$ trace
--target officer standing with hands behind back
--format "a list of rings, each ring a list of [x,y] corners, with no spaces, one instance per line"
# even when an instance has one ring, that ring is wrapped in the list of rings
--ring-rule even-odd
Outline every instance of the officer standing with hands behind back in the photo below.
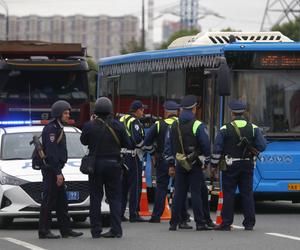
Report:
[[[64,183],[64,177],[62,173],[62,169],[67,161],[67,156],[66,137],[62,127],[68,122],[70,115],[71,107],[69,103],[60,99],[51,106],[51,115],[53,119],[44,128],[42,132],[42,141],[46,158],[46,162],[47,166],[42,167],[43,183],[43,191],[39,222],[39,239],[57,239],[61,236],[52,234],[50,230],[51,222],[51,212],[55,206],[56,209],[56,214],[61,235],[63,238],[80,236],[84,233],[72,231],[70,225],[70,218],[68,214],[68,204],[65,184]]]
[[[90,211],[91,233],[93,238],[98,238],[102,237],[107,238],[122,238],[121,217],[121,160],[120,155],[121,147],[130,147],[130,143],[123,125],[118,121],[113,118],[113,109],[112,102],[106,97],[101,97],[96,100],[94,114],[89,122],[85,123],[80,140],[83,145],[88,145],[90,155],[96,155],[95,173],[89,175],[90,203]],[[102,230],[101,215],[101,203],[103,196],[103,185],[105,188],[105,193],[109,204],[111,216],[111,228],[108,232],[101,234]]]
[[[246,109],[246,104],[239,100],[234,100],[229,103],[229,107],[231,110],[232,121],[221,127],[215,141],[213,153],[211,160],[211,167],[212,175],[216,174],[217,166],[222,156],[225,156],[226,166],[227,169],[222,173],[222,187],[224,195],[222,213],[222,223],[214,228],[215,230],[230,231],[234,215],[234,199],[237,186],[241,195],[244,219],[243,223],[245,230],[253,230],[255,223],[255,212],[253,192],[253,172],[255,159],[258,155],[258,153],[264,151],[266,147],[266,141],[257,126],[247,121],[243,116]]]
[[[180,215],[183,207],[186,200],[188,189],[190,186],[193,211],[196,224],[196,231],[211,230],[206,224],[203,211],[203,203],[201,195],[201,185],[203,185],[204,179],[202,169],[202,164],[199,160],[200,155],[204,155],[207,163],[209,161],[210,151],[210,144],[205,125],[200,121],[196,119],[195,115],[197,110],[197,98],[193,95],[188,95],[183,98],[181,102],[182,108],[183,109],[179,117],[179,121],[173,123],[166,137],[166,158],[169,164],[169,176],[175,176],[175,190],[174,201],[172,204],[172,216],[169,229],[171,231],[175,231],[180,221]],[[175,160],[176,157],[176,167],[174,166]]]

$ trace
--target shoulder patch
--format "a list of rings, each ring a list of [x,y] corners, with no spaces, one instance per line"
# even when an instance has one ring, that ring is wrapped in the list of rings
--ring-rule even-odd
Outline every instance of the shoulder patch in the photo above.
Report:
[[[49,136],[50,142],[52,142],[52,144],[55,140],[55,134],[54,133],[50,133]]]
[[[140,128],[138,124],[135,124],[134,126],[135,130],[139,131],[139,127]]]

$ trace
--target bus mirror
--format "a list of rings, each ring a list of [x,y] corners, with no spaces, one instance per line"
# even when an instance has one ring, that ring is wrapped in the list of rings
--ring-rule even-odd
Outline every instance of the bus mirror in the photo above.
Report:
[[[230,70],[224,57],[221,57],[220,60],[220,65],[217,71],[217,79],[216,79],[219,90],[219,96],[229,96],[231,93],[231,79]]]

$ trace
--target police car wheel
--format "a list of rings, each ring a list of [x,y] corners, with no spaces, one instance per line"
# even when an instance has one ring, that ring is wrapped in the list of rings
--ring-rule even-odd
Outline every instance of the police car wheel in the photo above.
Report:
[[[75,222],[82,222],[86,221],[87,217],[86,215],[75,215],[77,216],[72,216],[72,220]]]
[[[13,217],[0,216],[0,228],[3,229],[7,228],[13,221]]]

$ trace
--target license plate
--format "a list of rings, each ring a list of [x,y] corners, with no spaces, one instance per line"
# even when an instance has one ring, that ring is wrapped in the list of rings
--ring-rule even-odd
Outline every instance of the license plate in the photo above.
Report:
[[[299,191],[300,189],[300,183],[296,184],[290,183],[288,185],[288,190],[293,191]]]
[[[67,191],[67,199],[70,201],[79,200],[79,192],[77,191]]]

